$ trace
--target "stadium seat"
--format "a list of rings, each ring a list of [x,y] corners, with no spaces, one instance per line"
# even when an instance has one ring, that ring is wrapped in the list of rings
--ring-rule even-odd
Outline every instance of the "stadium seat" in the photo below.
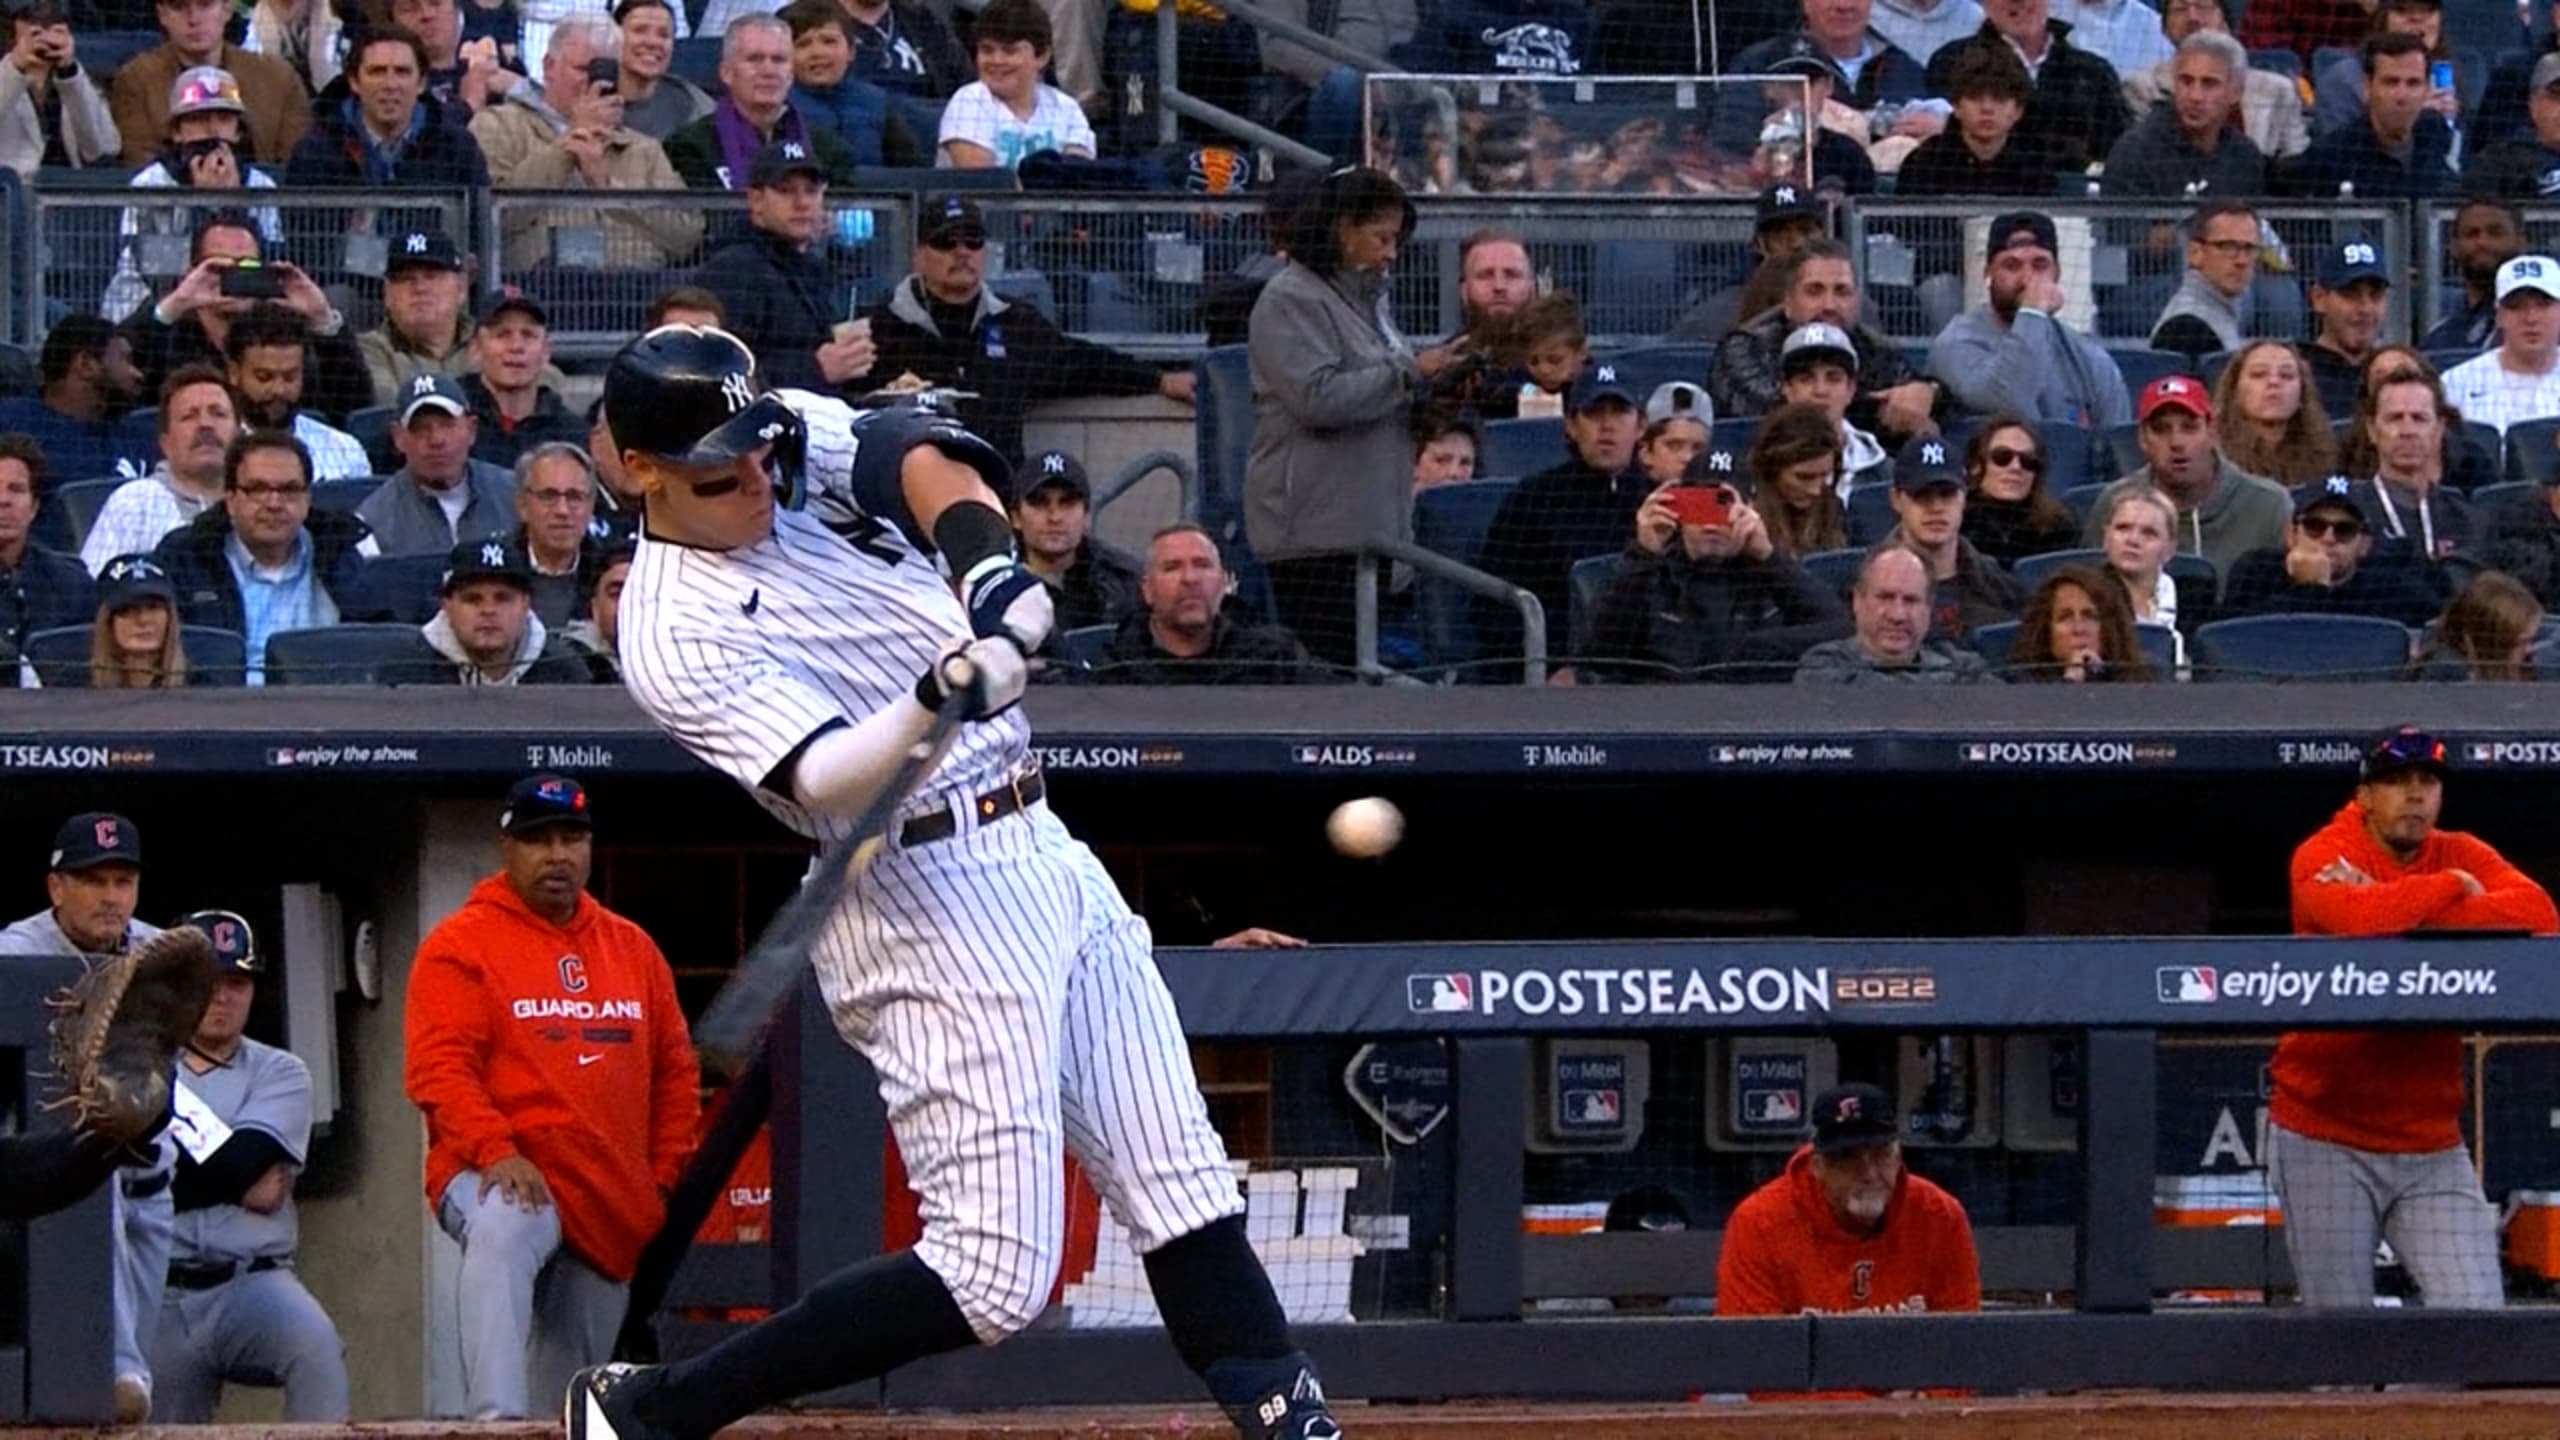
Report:
[[[2499,471],[2505,447],[2505,438],[2496,427],[2483,422],[2465,421],[2460,428],[2456,442],[2470,448],[2486,458],[2490,471]]]
[[[1759,422],[1759,417],[1734,417],[1718,420],[1712,428],[1710,439],[1710,449],[1729,451],[1737,457],[1737,465],[1747,453],[1755,437]]]
[[[1502,502],[1517,486],[1512,479],[1485,479],[1433,487],[1415,497],[1414,538],[1415,545],[1480,569],[1485,537]],[[1466,590],[1424,573],[1416,577],[1415,594],[1424,654],[1428,664],[1442,666],[1462,665],[1475,659],[1476,643],[1470,611],[1472,596]]]
[[[674,41],[669,73],[689,81],[711,93],[720,93],[718,74],[723,38],[719,36],[696,36]]]
[[[1109,623],[1072,628],[1058,633],[1058,653],[1075,666],[1089,670],[1102,665],[1106,646],[1117,626]]]
[[[2058,489],[2058,497],[2085,526],[2093,509],[2112,481],[2095,481]]]
[[[2197,361],[2196,368],[2198,376],[2209,389],[2218,383],[2219,378],[2230,362],[2236,352],[2226,350],[2208,353]]]
[[[1703,387],[1712,361],[1713,347],[1705,344],[1666,344],[1622,350],[1604,358],[1618,368],[1621,378],[1642,400],[1660,385],[1674,381],[1687,381]]]
[[[443,551],[381,556],[365,566],[366,582],[379,606],[404,625],[422,625],[440,609],[439,589],[449,555]]]
[[[2437,348],[2424,351],[2425,358],[2439,374],[2467,361],[2478,357],[2481,351],[2470,349]]]
[[[39,379],[34,357],[23,347],[13,344],[0,344],[0,398],[32,397],[39,393]]]
[[[76,553],[85,541],[111,494],[127,482],[122,476],[79,481],[55,487],[44,503],[45,510],[57,516],[58,533],[69,542],[61,547],[65,553]]]
[[[1856,487],[1850,492],[1845,509],[1845,528],[1850,545],[1861,549],[1882,542],[1899,525],[1899,518],[1891,504],[1892,484],[1878,483]]]
[[[2473,491],[2466,497],[2477,519],[2485,524],[2496,512],[2529,497],[2539,499],[2545,487],[2544,482],[2536,480],[2517,480],[2481,487]]]
[[[1196,461],[1201,490],[1200,522],[1223,547],[1242,547],[1242,493],[1255,420],[1247,347],[1236,345],[1208,349],[1197,364]]]
[[[2011,571],[2022,587],[2031,592],[2056,570],[2073,565],[2080,565],[2104,570],[2106,561],[2104,551],[2099,549],[2069,549],[2022,557],[2012,565]]]
[[[1522,479],[1561,464],[1570,459],[1571,451],[1565,437],[1563,420],[1555,416],[1493,421],[1485,427],[1477,465],[1478,475]]]
[[[2118,348],[2109,346],[2109,354],[2116,362],[2129,395],[2135,397],[2152,381],[2167,375],[2192,373],[2195,367],[2186,355],[2137,347]]]
[[[2129,424],[2108,428],[2098,440],[2101,462],[2113,467],[2108,479],[2120,479],[2145,466],[2147,462],[2139,447],[2139,425]]]
[[[2008,666],[2018,636],[2022,628],[2021,622],[2012,620],[1983,625],[1975,628],[1968,637],[1969,646],[1984,659],[1996,668]]]
[[[1859,548],[1845,548],[1819,552],[1800,557],[1799,563],[1810,576],[1836,593],[1845,595],[1855,582],[1867,551]]]
[[[44,688],[87,688],[93,625],[83,624],[46,629],[28,636],[23,653]],[[179,640],[187,662],[189,687],[238,687],[244,683],[245,640],[237,631],[211,626],[182,626]]]
[[[1581,297],[1589,332],[1599,335],[1657,335],[1668,329],[1686,309],[1678,266],[1678,245],[1666,239],[1602,239],[1594,245],[1592,281]],[[1703,368],[1695,377],[1703,384]]]
[[[2193,617],[2207,612],[2219,599],[2220,576],[2217,567],[2204,556],[2190,552],[2172,553],[2164,570],[2177,589],[2182,617]],[[2193,630],[2194,620],[2189,618],[2188,629]]]
[[[314,485],[311,496],[311,508],[316,512],[351,513],[380,486],[382,475],[319,481]]]
[[[2518,422],[2510,427],[2505,438],[2503,475],[2509,480],[2546,484],[2560,478],[2560,418],[2544,418]]]
[[[864,193],[903,192],[919,194],[964,191],[984,193],[1019,193],[1022,188],[1018,175],[1012,168],[956,169],[925,167],[868,166],[860,168],[855,189]]]
[[[2092,437],[2085,427],[2062,422],[2038,422],[2035,429],[2046,456],[2047,468],[2044,479],[2047,489],[2059,496],[2092,482]]]
[[[2302,63],[2298,53],[2288,48],[2261,47],[2249,49],[2247,56],[2251,68],[2281,74],[2290,79],[2298,79],[2302,70]]]
[[[399,675],[384,673],[396,665],[415,662],[419,636],[415,626],[395,624],[344,624],[333,626],[280,631],[268,638],[264,675],[269,686],[370,685],[389,683]]]
[[[1571,566],[1568,576],[1568,623],[1565,638],[1567,656],[1581,656],[1588,650],[1592,636],[1590,627],[1596,620],[1598,606],[1619,565],[1620,555],[1614,552],[1579,559]]]
[[[2410,660],[2411,636],[2407,628],[2392,621],[2362,616],[2315,614],[2272,614],[2217,621],[2200,627],[2195,634],[2197,679],[2209,682],[2243,682],[2274,679],[2389,679],[2397,676]]]
[[[2177,661],[2178,634],[2169,626],[2151,622],[2137,622],[2135,626],[2136,636],[2155,672],[2162,678],[2173,678]]]

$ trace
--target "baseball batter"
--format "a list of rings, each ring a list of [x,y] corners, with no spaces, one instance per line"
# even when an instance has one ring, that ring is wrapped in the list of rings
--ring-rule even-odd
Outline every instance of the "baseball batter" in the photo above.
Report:
[[[664,1367],[607,1366],[580,1372],[566,1398],[570,1440],[699,1440],[765,1405],[871,1378],[921,1357],[1018,1333],[1044,1310],[1063,1252],[1062,1144],[1137,1239],[1173,1344],[1248,1440],[1334,1440],[1341,1434],[1246,1237],[1234,1175],[1206,1113],[1172,1004],[1152,963],[1149,935],[1096,860],[1047,809],[1017,702],[1051,618],[1046,588],[1018,562],[998,491],[1007,467],[988,444],[927,408],[865,411],[805,391],[760,392],[749,350],[724,331],[669,325],[626,345],[607,373],[605,407],[627,476],[647,499],[644,535],[622,599],[622,654],[630,691],[665,730],[806,836],[833,839],[873,798],[967,672],[980,684],[975,714],[822,930],[812,958],[839,1033],[873,1063],[925,1222],[920,1244],[831,1275],[793,1306],[694,1359]]]

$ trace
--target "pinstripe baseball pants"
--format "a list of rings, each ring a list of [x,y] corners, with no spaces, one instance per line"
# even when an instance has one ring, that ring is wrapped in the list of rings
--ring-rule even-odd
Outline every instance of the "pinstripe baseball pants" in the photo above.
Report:
[[[1064,1247],[1061,1145],[1075,1154],[1103,1200],[1146,1252],[1244,1209],[1231,1167],[1206,1111],[1173,1003],[1154,965],[1148,926],[1128,908],[1102,865],[1043,804],[978,828],[965,796],[945,797],[963,816],[960,834],[910,851],[891,844],[864,873],[832,917],[818,949],[817,972],[839,1033],[872,1062],[910,1180],[921,1196],[919,1257],[946,1283],[979,1339],[990,1343],[1027,1326],[1045,1309]]]
[[[2365,1151],[2304,1136],[2270,1123],[2268,1144],[2270,1179],[2282,1202],[2284,1239],[2302,1304],[2313,1307],[2371,1307],[2375,1296],[2374,1267],[2377,1239],[2387,1239],[2419,1288],[2427,1309],[2500,1309],[2504,1300],[2496,1220],[2465,1148],[2406,1154]]]

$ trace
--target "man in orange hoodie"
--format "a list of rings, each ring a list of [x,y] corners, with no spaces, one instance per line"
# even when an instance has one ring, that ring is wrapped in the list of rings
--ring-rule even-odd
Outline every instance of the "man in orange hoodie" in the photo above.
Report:
[[[1727,1223],[1719,1258],[1716,1312],[1719,1316],[1787,1316],[1805,1313],[1968,1312],[1981,1308],[1978,1268],[1968,1217],[1949,1192],[1904,1167],[1890,1099],[1874,1085],[1846,1084],[1826,1091],[1815,1099],[1812,1140],[1793,1154],[1783,1173],[1744,1198]]]
[[[2460,1133],[2465,1094],[2463,1040],[2453,1031],[2295,1032],[2281,1038],[2271,1069],[2269,1170],[2283,1207],[2285,1242],[2304,1305],[2368,1309],[2373,1302],[2376,1238],[2388,1238],[2431,1308],[2497,1308],[2503,1303],[2496,1222]],[[2448,753],[2443,741],[2411,726],[2381,736],[2366,751],[2354,797],[2294,854],[2289,877],[2296,934],[2384,937],[2421,929],[2560,930],[2551,896],[2487,844],[2468,834],[2438,830]]]
[[[668,963],[644,931],[587,896],[593,826],[586,793],[575,780],[540,774],[515,783],[500,818],[502,868],[422,941],[407,991],[405,1089],[428,1125],[425,1191],[442,1227],[464,1248],[459,1284],[468,1415],[475,1420],[531,1417],[530,1394],[559,1395],[576,1369],[607,1360],[625,1308],[625,1288],[695,1141],[699,1079]]]

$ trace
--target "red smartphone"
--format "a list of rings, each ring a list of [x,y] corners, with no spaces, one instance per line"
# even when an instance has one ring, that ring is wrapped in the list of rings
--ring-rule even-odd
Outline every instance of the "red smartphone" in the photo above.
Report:
[[[1722,527],[1730,524],[1738,496],[1731,487],[1723,485],[1680,484],[1668,492],[1668,502],[1679,524],[1685,527]]]

